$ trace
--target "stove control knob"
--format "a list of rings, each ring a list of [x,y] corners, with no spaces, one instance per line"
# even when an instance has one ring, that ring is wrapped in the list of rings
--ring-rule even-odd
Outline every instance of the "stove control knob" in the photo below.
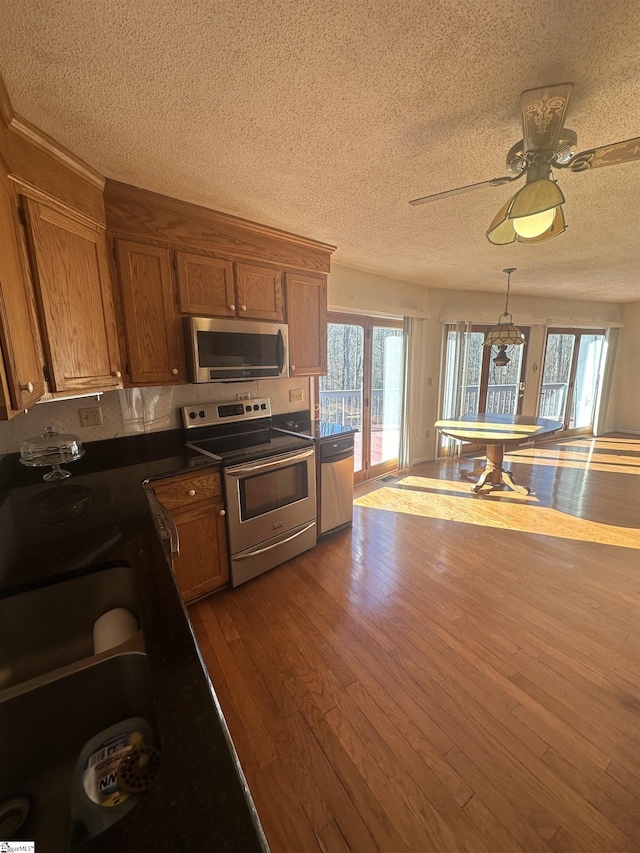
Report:
[[[191,411],[189,414],[189,418],[193,420],[197,418],[197,414],[195,411]]]
[[[259,407],[263,410],[266,410],[267,407],[265,403],[264,403]]]
[[[199,413],[199,417],[201,418],[205,418],[207,414],[206,410],[201,410]]]
[[[246,406],[245,409],[246,412],[248,413],[252,411],[252,407],[250,406]]]
[[[259,411],[259,407],[258,405],[254,405],[253,408],[254,411]]]

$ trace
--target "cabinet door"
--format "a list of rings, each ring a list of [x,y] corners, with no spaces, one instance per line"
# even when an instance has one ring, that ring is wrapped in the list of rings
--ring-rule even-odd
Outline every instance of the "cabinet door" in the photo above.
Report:
[[[225,585],[228,580],[228,558],[223,501],[216,501],[187,509],[173,510],[172,514],[178,529],[180,544],[180,552],[173,560],[174,573],[185,603],[191,601]]]
[[[224,317],[236,317],[234,278],[232,262],[224,259],[177,251],[176,256],[177,275],[180,311],[186,314],[219,316]]]
[[[13,189],[7,177],[1,171],[0,176],[0,338],[11,402],[5,409],[24,409],[35,403],[44,394],[44,381],[38,343],[38,332],[29,296],[27,272],[23,267],[18,240],[19,224],[17,216],[17,206]]]
[[[118,365],[116,324],[109,280],[104,233],[69,216],[30,199],[26,199],[29,235],[47,359],[51,370],[51,390],[78,392],[122,387]]]
[[[279,322],[284,322],[284,317],[282,291],[282,278],[281,271],[277,269],[241,263],[236,263],[237,313],[238,317]]]
[[[289,327],[289,352],[290,372],[291,376],[324,375],[327,371],[327,312],[326,277],[287,272],[285,279],[287,310],[287,320]]]
[[[128,379],[134,385],[166,385],[186,382],[183,335],[175,297],[171,268],[170,250],[166,248],[124,240],[116,240],[116,250],[121,287],[123,315],[128,356]]]

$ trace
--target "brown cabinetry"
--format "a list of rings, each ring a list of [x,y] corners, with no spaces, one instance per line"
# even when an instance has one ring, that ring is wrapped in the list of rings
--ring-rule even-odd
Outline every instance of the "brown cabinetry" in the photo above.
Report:
[[[116,240],[115,245],[121,288],[121,301],[126,352],[126,368],[128,382],[133,385],[166,385],[186,382],[183,336],[180,317],[177,308],[171,265],[170,250],[164,247],[125,240]]]
[[[24,198],[27,217],[27,232],[31,251],[34,280],[40,316],[46,360],[50,370],[50,391],[77,393],[122,387],[119,365],[115,319],[110,287],[104,232],[90,222],[30,198]]]
[[[280,322],[284,322],[284,315],[282,289],[282,275],[280,270],[265,266],[243,263],[236,263],[237,315],[242,318]]]
[[[202,315],[280,322],[284,322],[282,275],[280,269],[241,262],[234,263],[230,260],[212,256],[176,251],[176,264],[180,311],[185,314]]]
[[[287,320],[289,327],[289,356],[291,376],[324,375],[327,371],[327,306],[326,277],[299,273],[285,273],[285,284],[287,311]]]
[[[0,417],[8,418],[14,413],[34,404],[44,394],[43,364],[39,349],[39,335],[29,291],[29,279],[23,261],[19,240],[19,226],[17,202],[14,190],[4,171],[0,171],[0,338],[5,371],[6,389],[0,385]]]
[[[228,580],[228,557],[225,518],[220,472],[210,471],[195,475],[188,474],[149,484],[165,512],[170,513],[178,531],[179,553],[173,557],[173,570],[180,590],[185,602],[193,601],[225,585]]]
[[[236,317],[236,304],[233,265],[231,261],[215,257],[177,251],[176,256],[176,265],[180,311],[185,314]]]

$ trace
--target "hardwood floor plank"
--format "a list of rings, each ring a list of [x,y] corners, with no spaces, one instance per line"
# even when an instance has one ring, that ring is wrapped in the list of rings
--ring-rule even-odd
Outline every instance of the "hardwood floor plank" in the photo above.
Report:
[[[459,478],[457,459],[424,464],[392,484],[372,482],[357,489],[370,500],[354,505],[354,527],[320,541],[317,547],[234,590],[223,591],[192,606],[188,613],[274,853],[432,853],[639,853],[640,844],[640,608],[638,520],[640,443],[635,439],[582,437],[518,450],[510,464],[535,493],[526,498],[506,491],[475,496]],[[553,519],[554,528],[545,529],[543,518]]]

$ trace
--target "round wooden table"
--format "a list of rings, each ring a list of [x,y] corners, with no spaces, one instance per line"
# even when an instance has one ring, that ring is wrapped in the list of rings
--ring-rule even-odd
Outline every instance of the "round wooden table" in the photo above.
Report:
[[[434,426],[446,436],[465,442],[487,445],[486,464],[471,471],[461,469],[460,474],[466,478],[479,476],[478,481],[472,487],[472,491],[478,493],[485,487],[489,491],[504,485],[525,496],[530,492],[529,488],[516,484],[510,472],[502,467],[505,448],[560,431],[564,428],[561,422],[543,418],[521,415],[487,414],[465,415],[456,419],[438,420]]]

